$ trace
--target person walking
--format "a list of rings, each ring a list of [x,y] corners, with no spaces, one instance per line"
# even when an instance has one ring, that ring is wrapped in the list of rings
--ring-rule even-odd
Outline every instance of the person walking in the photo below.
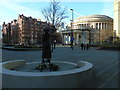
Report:
[[[54,40],[54,50],[56,46],[56,40]]]
[[[86,47],[86,44],[83,44],[83,48],[85,51]]]
[[[74,37],[72,37],[71,40],[71,48],[73,51],[73,45]]]
[[[89,48],[89,44],[86,44],[87,51]]]
[[[83,50],[84,45],[85,44],[81,43],[81,50]]]

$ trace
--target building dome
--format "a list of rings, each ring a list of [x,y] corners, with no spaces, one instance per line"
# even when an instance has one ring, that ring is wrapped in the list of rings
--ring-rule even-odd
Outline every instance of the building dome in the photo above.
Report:
[[[113,19],[111,17],[104,15],[90,15],[86,16],[80,17],[75,20],[75,22],[113,22]]]

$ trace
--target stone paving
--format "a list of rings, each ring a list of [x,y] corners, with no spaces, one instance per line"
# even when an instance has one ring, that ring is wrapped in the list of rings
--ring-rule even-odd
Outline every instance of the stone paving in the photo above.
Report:
[[[120,76],[118,76],[118,73],[120,73],[120,70],[118,68],[119,61],[118,60],[118,51],[102,50],[96,50],[96,48],[91,48],[88,50],[81,50],[80,47],[76,46],[75,46],[73,51],[70,47],[66,47],[62,46],[63,47],[56,47],[52,55],[52,60],[55,61],[63,61],[76,62],[81,60],[82,61],[87,61],[92,63],[94,68],[94,76],[93,80],[84,86],[86,88],[118,88],[118,78],[120,78]],[[25,60],[27,62],[41,61],[41,52],[40,50],[34,51],[16,51],[4,50],[3,48],[2,53],[2,62],[12,60]]]

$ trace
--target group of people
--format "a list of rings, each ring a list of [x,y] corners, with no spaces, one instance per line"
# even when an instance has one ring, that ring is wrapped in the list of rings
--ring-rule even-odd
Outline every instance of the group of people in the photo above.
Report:
[[[90,48],[89,44],[85,44],[81,43],[81,50],[88,50]]]

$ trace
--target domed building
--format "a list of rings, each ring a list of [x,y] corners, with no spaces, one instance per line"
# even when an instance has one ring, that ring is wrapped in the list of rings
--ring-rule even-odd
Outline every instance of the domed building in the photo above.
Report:
[[[95,43],[99,42],[101,43],[105,42],[109,42],[111,38],[113,35],[113,19],[111,17],[104,15],[89,15],[87,16],[83,16],[76,19],[70,24],[67,26],[67,30],[65,31],[63,31],[63,36],[65,35],[67,35],[67,37],[65,36],[64,38],[66,37],[66,38],[69,37],[68,43],[70,40],[70,33],[73,33],[74,41],[75,44],[86,43]],[[73,32],[70,32],[71,31]]]

